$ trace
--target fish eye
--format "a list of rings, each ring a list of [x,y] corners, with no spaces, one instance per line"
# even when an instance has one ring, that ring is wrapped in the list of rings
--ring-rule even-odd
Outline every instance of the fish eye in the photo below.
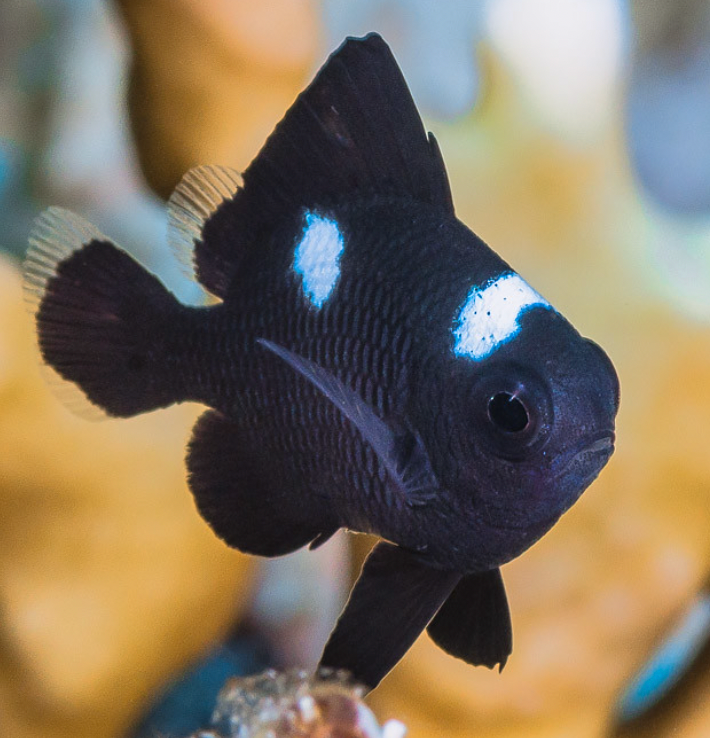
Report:
[[[549,439],[553,423],[553,404],[550,387],[536,372],[520,364],[507,362],[488,367],[486,372],[478,375],[473,383],[471,401],[468,412],[474,425],[476,442],[482,444],[495,456],[513,461],[528,458],[539,451]]]
[[[519,433],[524,430],[529,425],[530,417],[527,409],[524,403],[516,396],[508,392],[503,391],[497,393],[491,397],[488,403],[488,416],[491,421],[497,428],[506,433]]]

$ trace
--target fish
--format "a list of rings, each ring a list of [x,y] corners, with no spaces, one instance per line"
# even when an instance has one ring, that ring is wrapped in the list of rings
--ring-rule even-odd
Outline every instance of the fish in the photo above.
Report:
[[[107,416],[128,417],[190,400],[208,406],[196,422],[186,453],[187,479],[199,513],[223,542],[250,555],[273,557],[320,546],[341,529],[378,537],[323,650],[320,666],[345,670],[373,690],[424,631],[446,652],[473,665],[503,668],[513,648],[510,611],[500,568],[540,540],[597,476],[613,453],[620,384],[610,358],[596,343],[582,336],[553,306],[456,217],[447,173],[437,141],[424,127],[400,69],[384,39],[375,33],[345,40],[290,107],[245,172],[210,164],[188,171],[167,203],[170,241],[212,300],[202,305],[183,305],[156,277],[92,225],[71,212],[53,206],[36,218],[24,266],[26,294],[33,308],[43,363]]]

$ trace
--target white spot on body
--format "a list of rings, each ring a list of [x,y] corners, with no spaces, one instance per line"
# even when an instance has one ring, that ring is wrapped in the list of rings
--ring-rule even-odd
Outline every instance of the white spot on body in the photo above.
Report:
[[[471,289],[455,321],[453,332],[455,340],[454,353],[458,356],[464,356],[477,360],[485,358],[518,333],[520,329],[519,319],[523,312],[535,305],[551,309],[550,304],[538,293],[534,290],[516,273],[506,273],[491,281],[483,287],[475,287]]]
[[[296,246],[293,269],[301,276],[304,294],[315,307],[322,308],[332,292],[340,275],[340,260],[344,247],[343,237],[336,221],[329,219],[308,211],[305,217],[305,225],[301,239]]]

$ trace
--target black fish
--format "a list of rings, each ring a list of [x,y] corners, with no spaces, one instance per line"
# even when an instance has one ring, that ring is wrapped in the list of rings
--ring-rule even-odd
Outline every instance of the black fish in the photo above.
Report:
[[[226,543],[248,553],[272,557],[324,542],[341,527],[385,538],[374,548],[322,655],[322,665],[346,668],[372,688],[394,666],[425,627],[440,647],[472,664],[503,665],[512,648],[510,618],[499,568],[544,535],[598,474],[612,453],[619,382],[603,350],[584,338],[455,216],[446,171],[435,139],[426,133],[401,74],[384,40],[373,34],[344,42],[292,106],[242,178],[221,167],[199,167],[186,175],[169,202],[171,238],[190,250],[197,278],[220,302],[207,307],[182,306],[155,277],[86,222],[55,207],[38,217],[26,263],[26,286],[35,303],[39,343],[44,360],[109,415],[125,417],[190,399],[210,406],[197,423],[186,455],[190,486],[201,514]]]

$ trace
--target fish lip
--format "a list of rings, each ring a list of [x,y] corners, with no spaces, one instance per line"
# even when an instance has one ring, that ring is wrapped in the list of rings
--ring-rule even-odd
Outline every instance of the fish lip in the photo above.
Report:
[[[613,453],[615,446],[615,433],[613,429],[605,429],[584,437],[576,444],[561,454],[552,462],[551,468],[556,478],[561,474],[577,459],[582,455],[593,454],[606,453],[608,458]]]
[[[584,438],[565,454],[574,458],[581,453],[588,453],[609,448],[613,449],[615,441],[615,433],[613,429],[606,429],[589,435]]]

